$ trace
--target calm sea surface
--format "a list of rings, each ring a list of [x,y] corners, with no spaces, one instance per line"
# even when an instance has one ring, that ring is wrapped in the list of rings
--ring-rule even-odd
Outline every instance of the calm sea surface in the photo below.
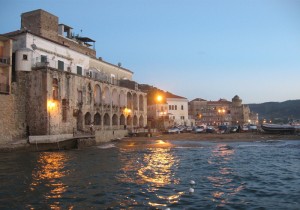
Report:
[[[300,141],[281,141],[224,143],[181,141],[160,141],[138,142],[129,142],[111,143],[100,146],[78,150],[50,152],[32,152],[0,153],[0,209],[161,209],[300,209]],[[195,181],[195,184],[190,184],[191,180]]]

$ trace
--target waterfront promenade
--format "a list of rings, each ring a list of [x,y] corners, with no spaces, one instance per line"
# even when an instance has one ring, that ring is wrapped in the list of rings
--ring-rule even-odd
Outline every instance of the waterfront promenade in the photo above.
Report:
[[[226,142],[242,142],[249,141],[247,142],[255,141],[259,141],[282,140],[300,140],[300,134],[286,135],[274,134],[270,134],[255,132],[246,132],[244,133],[231,133],[227,134],[207,133],[203,133],[197,134],[191,133],[169,134],[156,133],[151,137],[126,137],[118,141],[151,141],[155,140],[182,141],[203,141]],[[0,152],[18,151],[29,150],[30,146],[27,142],[27,139],[22,139],[6,144],[0,144]],[[91,138],[94,136],[88,136]]]

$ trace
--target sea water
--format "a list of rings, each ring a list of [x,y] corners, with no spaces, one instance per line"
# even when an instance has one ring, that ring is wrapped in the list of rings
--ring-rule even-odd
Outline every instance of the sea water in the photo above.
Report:
[[[180,141],[161,141],[125,141],[117,143],[110,143],[98,146],[77,150],[46,152],[24,152],[0,153],[0,209],[300,209],[300,141],[272,141],[240,142],[230,143],[226,142]]]

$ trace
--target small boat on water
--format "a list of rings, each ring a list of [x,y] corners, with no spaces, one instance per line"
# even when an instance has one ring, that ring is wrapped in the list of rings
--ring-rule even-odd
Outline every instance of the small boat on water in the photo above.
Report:
[[[275,133],[290,134],[294,133],[300,129],[300,126],[299,119],[288,124],[262,124],[261,127],[265,132],[271,133]]]

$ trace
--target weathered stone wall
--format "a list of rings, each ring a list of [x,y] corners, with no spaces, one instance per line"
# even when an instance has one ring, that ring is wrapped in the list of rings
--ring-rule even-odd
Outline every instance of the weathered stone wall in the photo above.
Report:
[[[23,95],[22,90],[18,91],[19,90],[15,83],[13,83],[12,88],[12,94],[8,95],[6,95],[0,94],[0,102],[1,106],[0,113],[0,143],[5,143],[10,142],[16,139],[26,138],[26,123],[25,118],[26,120],[25,101],[26,97],[27,96]]]
[[[111,140],[117,139],[118,138],[122,138],[129,134],[127,130],[99,130],[101,131],[96,131],[95,136],[96,143],[107,142]]]
[[[32,32],[36,34],[52,40],[54,41],[58,41],[58,17],[51,14],[43,10],[38,9],[40,10],[36,10],[24,13],[21,16],[21,28],[26,28]]]

